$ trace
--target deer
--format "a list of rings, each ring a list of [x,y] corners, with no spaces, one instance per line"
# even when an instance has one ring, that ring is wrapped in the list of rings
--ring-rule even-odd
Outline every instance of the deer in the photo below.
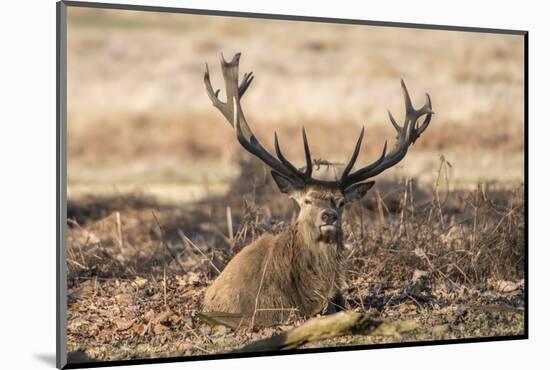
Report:
[[[397,133],[395,147],[387,154],[387,139],[380,155],[375,161],[352,172],[361,148],[365,130],[363,125],[350,160],[336,180],[313,178],[313,164],[305,128],[301,130],[306,167],[298,168],[286,158],[281,149],[276,131],[274,135],[275,158],[257,139],[247,122],[241,106],[241,100],[254,78],[253,72],[245,73],[240,84],[238,80],[240,53],[236,53],[228,63],[221,54],[220,61],[225,87],[226,101],[220,99],[219,90],[213,91],[208,64],[204,73],[204,81],[206,92],[214,107],[218,109],[233,128],[237,140],[244,149],[262,161],[271,171],[271,176],[280,191],[296,202],[299,207],[298,215],[289,227],[276,235],[265,233],[245,247],[230,260],[223,270],[206,290],[203,305],[204,312],[235,314],[250,318],[260,325],[273,325],[284,321],[297,312],[299,316],[306,318],[322,313],[333,313],[346,307],[341,291],[345,281],[345,275],[342,218],[346,206],[363,198],[374,185],[375,181],[367,181],[400,162],[406,155],[409,148],[429,126],[433,113],[430,95],[426,94],[425,104],[419,109],[414,108],[405,83],[400,80],[406,109],[404,123],[400,126],[388,110],[389,119]],[[424,121],[419,125],[418,120],[424,116]]]

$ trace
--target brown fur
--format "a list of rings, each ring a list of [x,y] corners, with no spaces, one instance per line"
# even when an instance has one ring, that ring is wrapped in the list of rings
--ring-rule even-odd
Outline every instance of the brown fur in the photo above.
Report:
[[[339,190],[314,187],[303,191],[294,191],[289,195],[298,202],[301,208],[297,221],[287,230],[277,235],[266,234],[247,246],[232,259],[211,286],[207,289],[203,308],[210,312],[220,312],[239,313],[245,316],[254,316],[255,323],[270,324],[285,320],[293,310],[297,309],[299,314],[306,317],[319,313],[338,295],[344,279],[340,220],[345,197]],[[320,215],[329,208],[338,214],[338,219],[334,229],[328,235],[321,229],[322,221]]]
[[[343,278],[339,248],[337,244],[311,243],[305,241],[299,230],[301,225],[297,223],[288,230],[278,235],[266,234],[245,248],[233,258],[220,275],[207,291],[205,299],[205,310],[240,313],[250,316],[258,309],[254,318],[260,322],[274,322],[284,320],[291,311],[286,310],[274,311],[261,311],[261,309],[286,309],[297,308],[302,315],[309,316],[320,312],[337,293]]]

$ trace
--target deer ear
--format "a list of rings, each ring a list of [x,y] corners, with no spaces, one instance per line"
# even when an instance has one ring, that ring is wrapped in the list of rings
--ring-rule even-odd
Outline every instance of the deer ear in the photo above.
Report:
[[[296,184],[286,177],[274,171],[271,171],[271,174],[278,187],[281,192],[290,195],[297,191],[302,190],[301,188],[296,185]]]
[[[351,203],[361,199],[365,196],[368,191],[375,183],[373,180],[368,182],[355,184],[347,188],[343,191],[346,203]]]

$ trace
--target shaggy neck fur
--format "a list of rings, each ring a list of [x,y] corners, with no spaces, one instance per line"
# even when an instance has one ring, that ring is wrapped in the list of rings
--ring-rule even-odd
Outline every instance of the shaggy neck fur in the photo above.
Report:
[[[326,242],[319,239],[320,234],[311,229],[311,225],[298,221],[284,235],[290,239],[284,242],[285,247],[291,249],[292,261],[292,284],[296,289],[297,295],[296,300],[304,315],[312,315],[323,309],[339,290],[343,280],[341,231],[336,241]]]
[[[330,243],[319,240],[319,234],[310,223],[299,220],[279,235],[265,234],[240,252],[234,257],[207,291],[205,297],[205,310],[211,312],[221,312],[238,313],[247,316],[254,316],[255,322],[270,325],[277,322],[285,321],[292,312],[288,309],[297,309],[301,316],[309,317],[322,311],[337,294],[343,282],[343,271],[341,237]],[[268,309],[260,312],[256,309]],[[282,307],[286,310],[276,310]]]
[[[332,248],[341,249],[342,245],[342,232],[340,227],[337,228],[336,238],[330,239],[322,235],[321,231],[317,228],[313,222],[303,219],[299,219],[291,226],[291,230],[294,229],[298,242],[305,246],[312,248]]]

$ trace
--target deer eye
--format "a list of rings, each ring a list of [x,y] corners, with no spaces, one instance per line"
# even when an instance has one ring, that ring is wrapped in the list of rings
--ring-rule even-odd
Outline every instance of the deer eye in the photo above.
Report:
[[[338,200],[337,207],[337,208],[341,208],[345,205],[345,201],[344,200],[340,200],[339,202]]]
[[[308,205],[312,204],[312,201],[311,200],[306,198],[304,201],[304,203]]]

